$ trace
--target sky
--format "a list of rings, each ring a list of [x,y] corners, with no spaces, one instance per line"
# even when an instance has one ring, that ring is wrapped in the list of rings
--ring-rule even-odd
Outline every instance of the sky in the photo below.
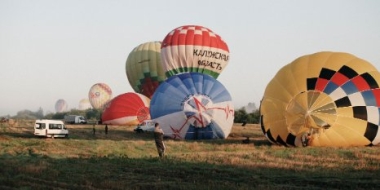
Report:
[[[301,56],[322,51],[344,52],[352,54],[373,64],[376,68],[380,70],[380,0],[235,0],[194,0],[190,1],[170,0],[141,0],[137,1],[117,0],[0,0],[0,116],[9,115],[16,115],[18,111],[25,110],[37,111],[41,107],[45,113],[55,112],[55,103],[60,99],[66,100],[70,109],[78,108],[80,99],[88,98],[88,92],[92,85],[100,82],[108,84],[113,93],[113,97],[133,90],[128,81],[125,69],[125,62],[132,49],[140,44],[151,41],[161,41],[172,29],[185,25],[200,25],[215,31],[227,44],[231,53],[229,63],[217,79],[222,83],[231,94],[235,110],[253,102],[258,107],[268,83],[282,67]]]

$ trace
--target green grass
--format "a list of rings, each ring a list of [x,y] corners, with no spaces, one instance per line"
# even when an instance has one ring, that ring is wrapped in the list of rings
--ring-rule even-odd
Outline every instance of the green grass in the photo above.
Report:
[[[2,126],[5,130],[0,130],[0,189],[306,189],[380,189],[380,151],[379,146],[369,147],[351,147],[347,148],[325,147],[290,148],[271,145],[261,133],[259,126],[253,125],[242,127],[238,125],[234,126],[230,136],[225,140],[214,140],[190,141],[166,139],[167,155],[166,159],[159,159],[151,133],[137,134],[133,132],[133,127],[109,126],[109,135],[104,134],[104,126],[100,125],[96,126],[96,134],[92,135],[92,125],[69,125],[70,139],[53,139],[37,138],[32,135],[32,124],[27,122],[16,127]],[[247,135],[252,141],[248,144],[241,143]]]

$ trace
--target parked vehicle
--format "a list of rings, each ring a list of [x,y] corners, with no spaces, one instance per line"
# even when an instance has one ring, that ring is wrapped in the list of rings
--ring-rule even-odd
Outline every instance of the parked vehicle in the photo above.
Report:
[[[136,128],[133,130],[138,133],[147,132],[153,132],[155,128],[155,122],[151,120],[144,120],[142,123],[138,124]]]
[[[68,137],[69,133],[69,132],[65,125],[63,121],[59,120],[47,120],[43,119],[45,120],[37,120],[35,121],[34,130],[34,135],[38,136],[47,137],[52,137],[50,138],[59,137]]]
[[[87,121],[85,117],[77,115],[67,115],[63,117],[65,118],[64,119],[65,123],[70,124],[87,124]]]

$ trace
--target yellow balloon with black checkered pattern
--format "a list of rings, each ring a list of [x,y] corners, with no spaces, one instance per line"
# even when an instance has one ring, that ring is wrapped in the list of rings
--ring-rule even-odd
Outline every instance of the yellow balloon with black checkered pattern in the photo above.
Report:
[[[368,62],[351,54],[343,52],[318,52],[300,57],[280,69],[266,87],[260,107],[262,131],[269,141],[275,144],[287,146],[333,146],[337,147],[358,146],[369,146],[378,144],[380,140],[379,119],[380,111],[380,74],[376,68]]]

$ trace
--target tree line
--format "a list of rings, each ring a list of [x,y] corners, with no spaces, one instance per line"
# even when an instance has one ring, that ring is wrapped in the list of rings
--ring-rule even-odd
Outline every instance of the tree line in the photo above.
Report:
[[[20,111],[14,116],[2,116],[11,119],[9,118],[16,119],[64,119],[65,114],[66,115],[78,115],[83,116],[88,119],[86,120],[93,121],[91,120],[97,121],[101,119],[102,112],[101,110],[93,109],[81,110],[75,109],[71,109],[71,110],[67,112],[51,113],[44,115],[43,110],[44,109],[40,108],[38,110],[34,112],[29,110],[24,110]],[[260,114],[258,109],[253,110],[252,112],[248,113],[244,107],[234,111],[234,122],[237,123],[244,123],[259,124]]]

